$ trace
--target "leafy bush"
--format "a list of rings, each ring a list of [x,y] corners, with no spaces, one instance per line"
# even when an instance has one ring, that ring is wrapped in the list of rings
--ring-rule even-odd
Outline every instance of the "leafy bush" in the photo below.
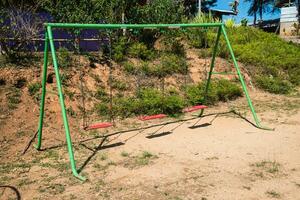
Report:
[[[204,102],[205,83],[199,83],[201,84],[194,86],[196,85],[187,86],[185,90],[186,92],[186,96],[189,104],[191,105],[204,104],[202,103],[208,104],[208,105],[217,103],[219,101],[224,101],[233,100],[244,95],[241,88],[236,84],[231,82],[231,81],[223,79],[219,79],[217,80],[213,80],[210,85],[207,96],[207,100],[208,101]]]
[[[109,100],[109,96],[105,91],[104,89],[100,88],[98,89],[97,89],[96,93],[94,95],[95,98],[102,101],[103,102],[108,102]]]
[[[257,85],[267,91],[272,92],[286,94],[286,92],[291,90],[286,88],[294,87],[300,85],[300,47],[294,44],[288,43],[281,39],[276,34],[267,33],[252,27],[241,26],[239,27],[233,27],[227,29],[229,39],[234,50],[237,60],[241,62],[255,67],[251,68],[251,72],[254,78],[258,81]],[[208,40],[208,47],[212,48],[214,45],[216,36],[216,32],[210,29],[206,34],[200,31],[199,33],[195,32],[189,32],[187,37],[193,45],[194,40],[197,44],[192,46],[203,48],[203,44],[201,40]],[[223,37],[221,37],[218,54],[220,56],[227,59],[230,57],[228,48]],[[275,90],[273,84],[277,85]],[[268,78],[272,75],[272,79]],[[283,92],[279,92],[281,88]],[[259,76],[259,79],[254,77]]]
[[[112,48],[113,59],[118,62],[120,62],[124,60],[125,60],[126,50],[128,43],[127,38],[125,37],[119,37],[117,41],[116,40],[112,46],[113,50]]]
[[[41,89],[41,84],[39,83],[32,83],[28,85],[28,91],[31,96],[34,96],[38,91],[39,93],[40,87]]]
[[[300,47],[298,46],[284,41],[274,34],[266,33],[260,30],[248,27],[237,27],[239,28],[229,29],[229,36],[238,60],[244,63],[256,66],[253,70],[253,74],[260,75],[256,79],[259,86],[265,90],[274,93],[280,93],[285,94],[294,86],[298,86],[300,83]]]
[[[57,53],[58,57],[58,63],[59,67],[64,68],[70,67],[74,64],[73,63],[72,53],[69,52],[69,50],[63,47],[62,47],[58,49]]]
[[[165,36],[162,41],[162,42],[164,46],[164,50],[170,53],[172,53],[182,57],[184,57],[186,56],[186,52],[184,46],[181,42],[180,38],[177,38],[175,34],[173,34],[167,33],[169,34],[165,34]]]
[[[165,77],[165,76],[177,73],[185,74],[187,71],[187,66],[186,59],[183,57],[178,56],[174,54],[164,54],[160,59],[160,63],[159,65],[155,65],[152,70],[153,75],[159,77]]]
[[[97,103],[94,108],[96,112],[99,116],[106,116],[110,114],[110,112],[109,105],[106,103]]]
[[[279,78],[269,77],[263,76],[259,76],[255,78],[258,87],[272,93],[279,94],[287,94],[291,92],[293,87],[291,83],[285,80],[283,80]]]
[[[162,101],[163,105],[162,110],[169,115],[174,116],[179,113],[181,113],[181,112],[185,105],[184,100],[181,96],[174,94],[170,95],[167,95]]]
[[[160,90],[156,89],[149,88],[141,89],[138,93],[136,97],[115,97],[113,101],[113,112],[115,116],[119,116],[124,118],[135,115],[151,115],[156,114],[163,113],[167,114],[171,116],[175,116],[181,113],[184,107],[190,105],[198,105],[203,103],[204,91],[204,83],[194,86],[188,86],[185,90],[186,93],[185,97],[181,96],[175,89],[171,89],[163,94]],[[208,104],[213,104],[219,101],[224,101],[236,99],[237,97],[242,96],[242,91],[236,84],[226,80],[213,80],[211,86],[209,90],[207,101]],[[109,107],[109,103],[100,103],[95,106],[95,109],[98,114],[102,116],[110,114]]]
[[[137,43],[133,43],[129,48],[128,51],[128,55],[135,58],[139,58],[143,60],[148,60],[154,57],[154,52],[148,49],[146,45],[142,43],[138,42],[135,42]]]

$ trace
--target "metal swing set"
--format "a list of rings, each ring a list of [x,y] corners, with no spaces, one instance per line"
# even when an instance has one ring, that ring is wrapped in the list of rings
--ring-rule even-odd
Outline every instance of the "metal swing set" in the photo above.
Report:
[[[72,173],[77,178],[81,180],[85,180],[85,178],[79,174],[76,168],[76,163],[73,151],[73,147],[70,132],[68,119],[67,115],[62,87],[61,78],[59,71],[59,65],[56,53],[53,34],[53,29],[68,29],[83,30],[87,29],[108,30],[129,29],[127,30],[150,29],[175,29],[198,28],[215,28],[218,30],[213,49],[212,56],[204,92],[204,100],[203,98],[204,105],[207,100],[207,95],[209,91],[209,86],[211,82],[211,78],[213,74],[225,74],[223,73],[214,72],[215,63],[216,57],[221,35],[223,35],[233,63],[237,76],[241,84],[256,126],[258,128],[268,130],[272,129],[262,126],[256,113],[247,89],[244,79],[237,62],[223,23],[212,23],[190,24],[79,24],[57,23],[45,23],[45,35],[44,58],[42,80],[42,95],[40,105],[40,112],[37,139],[37,143],[34,147],[39,151],[41,148],[45,104],[47,76],[48,62],[48,55],[50,50],[51,53],[56,80],[63,120],[64,127],[66,136],[66,140]],[[107,128],[114,126],[114,118],[112,112],[112,100],[111,77],[109,78],[110,94],[110,106],[111,116],[109,122],[105,122],[95,123],[90,125],[84,122],[84,129],[89,130]],[[182,110],[182,113],[188,113],[198,111],[200,112],[197,118],[201,119],[207,106],[203,105],[193,105]],[[169,116],[162,111],[162,113],[144,116],[139,116],[137,120],[146,121],[165,118]],[[110,49],[109,66],[111,70],[111,41],[109,41]],[[172,129],[173,130],[183,124],[186,121],[182,119],[179,125]]]

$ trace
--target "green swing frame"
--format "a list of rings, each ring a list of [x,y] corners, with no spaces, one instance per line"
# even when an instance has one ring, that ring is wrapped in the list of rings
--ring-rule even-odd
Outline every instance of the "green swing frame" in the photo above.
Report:
[[[72,172],[75,177],[83,181],[87,179],[79,174],[76,168],[76,162],[74,156],[72,141],[70,134],[69,124],[66,111],[59,69],[58,61],[57,59],[52,30],[56,28],[71,29],[101,29],[105,30],[112,29],[168,29],[191,28],[218,28],[218,31],[213,50],[212,58],[205,89],[204,104],[206,101],[208,91],[212,76],[214,73],[213,71],[219,43],[221,35],[223,35],[228,49],[230,53],[233,63],[247,100],[250,109],[257,128],[268,130],[272,130],[261,125],[259,118],[258,118],[247,89],[244,79],[242,75],[229,40],[226,31],[226,29],[223,23],[212,23],[190,24],[82,24],[60,23],[45,23],[45,33],[44,56],[42,80],[42,93],[40,105],[40,112],[38,129],[36,149],[40,151],[42,143],[42,134],[44,115],[45,103],[48,62],[49,46],[50,48],[56,80],[57,87],[59,95],[59,100],[61,108],[65,132],[68,151]],[[201,110],[199,117],[203,115],[204,110]]]

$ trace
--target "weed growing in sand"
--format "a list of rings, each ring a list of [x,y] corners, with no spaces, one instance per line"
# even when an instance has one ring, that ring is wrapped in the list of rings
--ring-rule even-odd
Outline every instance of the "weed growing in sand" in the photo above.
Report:
[[[143,151],[145,152],[142,152],[142,154],[136,157],[135,160],[135,164],[138,166],[144,166],[149,164],[151,159],[153,158],[157,158],[157,156],[156,156],[151,153],[147,151]]]
[[[11,88],[10,92],[6,95],[7,100],[8,104],[8,108],[11,109],[16,109],[18,105],[21,101],[21,93],[20,89],[15,88]]]
[[[65,190],[65,186],[61,184],[49,184],[51,185],[41,186],[39,187],[38,190],[40,193],[50,193],[55,195],[63,193]]]
[[[277,192],[273,190],[269,190],[265,193],[270,197],[280,199],[278,198],[282,198],[281,197],[280,193]]]
[[[261,178],[272,178],[277,176],[280,175],[280,170],[281,166],[278,162],[274,161],[270,161],[262,160],[264,161],[257,162],[250,165],[252,168],[253,166],[253,170],[252,170],[254,175]]]
[[[30,95],[31,96],[35,96],[38,91],[39,93],[40,87],[41,89],[41,84],[36,82],[37,83],[30,83],[28,86],[28,91]]]
[[[121,154],[122,157],[128,157],[129,155],[130,154],[124,151],[122,151]]]

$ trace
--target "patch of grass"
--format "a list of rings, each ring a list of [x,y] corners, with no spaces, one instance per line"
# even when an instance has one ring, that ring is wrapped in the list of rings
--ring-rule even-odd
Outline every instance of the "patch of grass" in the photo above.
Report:
[[[98,88],[94,95],[95,98],[102,101],[103,102],[109,102],[109,96],[105,91],[103,88]]]
[[[273,198],[277,198],[277,199],[281,198],[281,197],[280,193],[279,193],[274,190],[269,190],[265,193],[270,197]]]
[[[117,90],[124,91],[128,88],[125,82],[121,81],[122,80],[113,79],[112,82],[111,88],[112,86],[112,88]]]
[[[108,157],[106,153],[104,153],[100,155],[100,160],[102,160],[103,161],[108,159]]]
[[[11,90],[6,96],[8,104],[8,108],[10,109],[14,109],[17,108],[18,105],[21,101],[21,90],[16,88],[11,88]]]
[[[256,84],[257,86],[262,89],[271,93],[280,94],[288,94],[292,91],[293,87],[293,86],[289,81],[283,80],[280,78],[276,78],[268,76],[258,76],[255,78]]]
[[[42,193],[49,193],[55,195],[62,194],[65,190],[65,186],[62,184],[49,184],[51,185],[44,186],[40,186],[38,189],[39,192]]]
[[[73,58],[72,53],[67,49],[63,47],[61,48],[59,48],[57,52],[58,62],[59,67],[64,68],[70,67],[72,66],[74,61]]]
[[[75,117],[76,115],[76,113],[72,107],[71,106],[66,109],[66,110],[69,116],[70,115],[71,117]]]
[[[4,174],[8,174],[13,171],[20,170],[24,170],[24,169],[28,170],[31,166],[31,165],[32,164],[28,163],[22,162],[24,163],[10,163],[2,164],[0,168],[0,173]]]
[[[70,100],[74,100],[75,92],[73,92],[67,89],[64,89],[64,93]]]
[[[138,166],[144,166],[149,164],[151,159],[155,158],[159,158],[155,155],[154,155],[151,153],[147,151],[143,151],[145,152],[142,152],[142,154],[137,156],[135,159],[135,164]]]
[[[238,60],[244,63],[256,66],[251,73],[265,78],[264,82],[270,82],[274,84],[264,84],[263,89],[270,92],[275,93],[287,94],[288,88],[300,85],[300,47],[291,43],[286,42],[278,37],[277,35],[264,32],[258,29],[249,27],[240,27],[229,29],[229,36]],[[273,78],[268,78],[271,74]],[[262,83],[258,83],[259,86]]]
[[[279,175],[281,166],[278,162],[274,161],[270,161],[262,160],[264,161],[257,162],[250,165],[250,166],[254,167],[254,169],[253,171],[255,176],[262,178],[270,177],[274,177]]]
[[[27,178],[23,178],[25,179],[22,179],[19,181],[17,185],[20,187],[24,186],[29,185],[36,182],[37,181]]]
[[[129,155],[130,154],[124,151],[122,151],[121,154],[122,157],[128,157]]]

